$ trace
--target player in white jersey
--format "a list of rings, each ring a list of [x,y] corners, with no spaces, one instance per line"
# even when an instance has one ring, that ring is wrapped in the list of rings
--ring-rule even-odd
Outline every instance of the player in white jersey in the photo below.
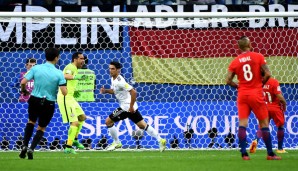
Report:
[[[128,118],[136,124],[139,128],[144,130],[151,136],[157,139],[161,152],[165,150],[166,146],[166,140],[161,138],[158,133],[153,127],[149,125],[144,121],[142,116],[138,110],[138,106],[136,100],[137,93],[135,89],[125,81],[125,80],[120,74],[121,67],[122,67],[120,63],[114,61],[109,64],[109,69],[111,77],[111,89],[105,89],[103,86],[100,90],[100,93],[103,94],[105,93],[114,94],[119,102],[120,106],[111,113],[106,119],[106,124],[111,135],[113,139],[113,143],[106,150],[112,151],[118,148],[123,147],[118,137],[118,133],[114,123],[124,119]]]

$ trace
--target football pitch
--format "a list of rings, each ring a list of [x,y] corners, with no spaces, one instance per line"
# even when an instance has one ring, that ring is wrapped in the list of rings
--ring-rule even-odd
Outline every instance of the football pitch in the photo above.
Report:
[[[292,171],[297,170],[298,150],[288,150],[288,153],[279,155],[282,156],[282,160],[278,161],[266,161],[266,150],[258,150],[257,153],[250,155],[251,159],[250,161],[243,161],[238,150],[169,150],[162,153],[158,151],[115,151],[111,152],[103,151],[78,151],[78,155],[73,155],[65,154],[61,151],[57,152],[42,152],[36,151],[34,154],[34,160],[22,159],[18,157],[19,152],[0,152],[0,170],[3,171],[81,171],[201,171],[263,171],[267,170],[274,171],[279,171],[283,170],[288,171]]]

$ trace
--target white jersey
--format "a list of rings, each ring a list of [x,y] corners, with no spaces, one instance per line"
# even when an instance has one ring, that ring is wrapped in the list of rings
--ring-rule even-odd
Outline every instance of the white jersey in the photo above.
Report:
[[[117,75],[119,76],[115,79],[111,78],[111,90],[112,88],[116,97],[119,102],[120,106],[123,110],[128,111],[129,109],[131,100],[131,96],[129,91],[133,89],[133,87],[126,82],[124,78],[121,75]],[[135,101],[134,107],[133,105],[135,111],[136,110],[138,109],[138,106],[136,102]]]

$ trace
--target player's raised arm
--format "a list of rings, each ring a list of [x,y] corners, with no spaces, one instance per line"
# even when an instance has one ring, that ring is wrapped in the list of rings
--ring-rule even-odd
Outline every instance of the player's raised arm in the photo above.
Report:
[[[67,74],[64,74],[65,79],[68,80],[73,80],[74,76],[70,74],[66,73]]]
[[[87,79],[86,75],[79,74],[73,75],[72,76],[71,72],[66,72],[64,75],[65,79],[68,80],[83,80]]]
[[[103,85],[100,89],[100,93],[103,94],[107,94],[105,93],[110,94],[114,94],[114,90],[112,89],[105,89]]]
[[[74,77],[74,72],[75,72],[73,68],[68,66],[66,66],[63,72],[64,72],[64,78],[67,80],[74,80],[75,76]]]

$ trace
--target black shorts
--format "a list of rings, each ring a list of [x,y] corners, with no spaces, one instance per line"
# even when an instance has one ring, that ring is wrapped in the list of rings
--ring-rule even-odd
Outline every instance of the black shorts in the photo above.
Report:
[[[50,122],[54,114],[55,106],[55,102],[53,101],[49,101],[44,98],[38,98],[31,95],[28,101],[28,106],[29,120],[36,122],[38,118],[38,125],[41,127],[46,127]]]
[[[119,107],[118,109],[117,107],[117,109],[113,111],[113,113],[109,115],[109,117],[112,121],[117,122],[121,120],[123,120],[127,118],[128,118],[136,124],[140,121],[144,119],[143,118],[139,111],[137,110],[136,109],[135,113],[131,113],[123,110],[123,109]]]

